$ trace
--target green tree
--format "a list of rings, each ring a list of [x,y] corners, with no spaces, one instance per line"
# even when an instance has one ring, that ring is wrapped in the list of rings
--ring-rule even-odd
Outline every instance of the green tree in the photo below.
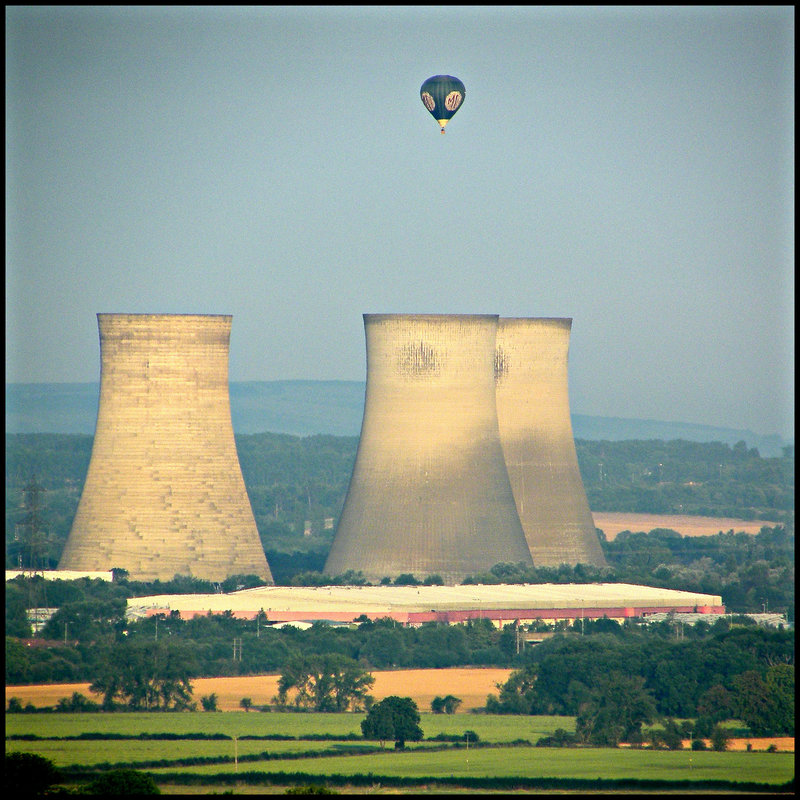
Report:
[[[683,748],[682,741],[684,737],[683,732],[673,718],[667,718],[664,723],[664,727],[651,729],[651,736],[654,746],[658,747],[662,745],[670,750],[678,750]]]
[[[392,585],[401,586],[409,586],[420,585],[421,581],[418,580],[413,574],[409,573],[402,573],[395,578]]]
[[[498,684],[499,696],[491,695],[487,698],[487,713],[531,714],[535,702],[539,667],[534,664],[512,672],[507,681],[503,685]]]
[[[375,624],[372,628],[363,648],[362,654],[372,666],[378,669],[382,669],[403,664],[406,656],[406,647],[404,633],[402,629]]]
[[[420,725],[420,717],[416,703],[409,697],[388,696],[371,707],[361,725],[363,735],[367,739],[378,740],[382,743],[390,738],[394,738],[396,750],[404,748],[406,741],[420,741],[424,735]]]
[[[50,760],[35,754],[19,752],[6,752],[4,766],[4,782],[6,793],[12,797],[22,797],[45,794],[60,778],[60,773]]]
[[[622,741],[626,741],[632,736],[641,736],[641,725],[652,721],[656,716],[655,702],[650,694],[644,687],[645,680],[637,675],[628,675],[615,671],[600,681],[599,685],[591,693],[590,700],[582,705],[576,720],[576,732],[581,741],[593,744],[616,746]]]
[[[714,727],[711,733],[711,743],[713,751],[726,751],[729,737],[728,732],[721,725],[717,724]]]
[[[23,707],[19,698],[15,697],[9,698],[6,713],[23,713]]]
[[[714,722],[719,722],[723,720],[732,718],[735,713],[734,698],[730,691],[720,684],[715,684],[704,693],[697,704],[697,711],[698,715],[711,718]]]
[[[252,699],[249,697],[243,697],[240,701],[240,707],[244,708],[247,713],[252,706]]]
[[[6,635],[5,658],[6,684],[26,683],[31,680],[32,663],[31,663],[33,656],[31,652],[32,648],[28,648],[21,642]]]
[[[47,621],[42,630],[42,638],[63,639],[67,629],[71,640],[79,640],[85,642],[97,641],[110,638],[114,631],[114,625],[123,621],[126,609],[126,598],[114,597],[99,603],[92,599],[67,602]]]
[[[768,668],[765,679],[767,685],[770,708],[770,721],[775,732],[794,736],[795,730],[795,682],[794,665],[780,664]]]
[[[90,700],[84,695],[78,692],[74,692],[70,698],[60,698],[55,709],[57,712],[78,713],[94,712],[100,710],[100,705]]]
[[[435,713],[440,713],[451,714],[455,713],[458,707],[462,703],[461,699],[449,694],[443,697],[437,696],[431,703],[431,710]]]
[[[793,735],[794,731],[794,669],[792,665],[784,664],[768,667],[765,680],[756,670],[749,670],[734,677],[735,697],[734,705],[737,717],[743,720],[754,735],[763,736],[786,733]]]
[[[378,740],[382,748],[385,747],[385,742],[394,739],[394,717],[392,709],[389,705],[379,702],[372,705],[369,710],[366,718],[361,722],[362,733],[366,739]]]
[[[757,670],[749,670],[734,677],[732,682],[735,690],[735,702],[736,715],[744,721],[755,736],[771,734],[770,719],[770,705],[768,695],[768,687]]]
[[[322,712],[338,712],[362,709],[368,692],[375,680],[355,659],[336,653],[322,655],[315,655],[307,658],[301,656],[292,658],[284,668],[278,682],[279,693],[276,702],[285,707],[289,702],[289,692],[294,691],[293,705]]]
[[[216,693],[212,693],[209,695],[205,695],[201,697],[201,705],[204,711],[209,712],[213,712],[218,710],[218,697]]]
[[[90,684],[90,691],[103,695],[102,708],[112,709],[118,701],[132,710],[181,710],[189,708],[192,694],[191,679],[195,666],[191,652],[187,646],[172,643],[156,642],[141,644],[124,641],[108,652],[105,659],[101,662],[100,673]]]
[[[27,617],[27,592],[15,581],[6,583],[5,627],[6,637],[31,638],[33,630]]]

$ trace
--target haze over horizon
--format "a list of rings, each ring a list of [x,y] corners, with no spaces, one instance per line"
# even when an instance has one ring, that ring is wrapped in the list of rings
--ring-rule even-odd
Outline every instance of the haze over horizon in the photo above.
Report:
[[[425,7],[13,6],[6,9],[6,383],[93,383],[99,380],[98,312],[232,314],[230,381],[365,380],[363,313],[482,313],[573,318],[568,379],[572,414],[683,422],[750,430],[794,441],[794,9],[788,6],[686,7]],[[466,84],[466,99],[443,136],[419,99],[419,85],[437,72],[456,75]]]

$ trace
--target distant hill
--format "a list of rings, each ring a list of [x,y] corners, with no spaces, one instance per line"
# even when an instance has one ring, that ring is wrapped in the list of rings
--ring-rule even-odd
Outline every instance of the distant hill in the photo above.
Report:
[[[326,434],[341,436],[359,436],[364,402],[364,383],[356,381],[294,381],[232,382],[230,386],[231,410],[234,431],[238,434],[271,432],[303,436]],[[94,434],[99,392],[99,383],[53,383],[49,384],[6,384],[6,433],[37,433]],[[693,424],[572,414],[574,438],[591,441],[659,440],[717,441],[731,445],[744,440],[749,448],[755,447],[763,457],[779,456],[785,443],[779,435],[763,436],[751,431]]]

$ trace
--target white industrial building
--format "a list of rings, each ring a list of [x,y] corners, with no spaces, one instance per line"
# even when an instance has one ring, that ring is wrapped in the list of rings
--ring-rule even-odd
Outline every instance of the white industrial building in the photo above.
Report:
[[[131,618],[177,613],[183,618],[228,612],[241,619],[254,619],[261,611],[271,623],[320,621],[350,623],[362,617],[373,619],[390,618],[404,625],[418,625],[428,622],[458,623],[476,619],[489,619],[498,627],[516,620],[521,622],[608,618],[618,620],[646,617],[651,614],[671,612],[686,614],[725,614],[721,596],[619,583],[598,584],[559,584],[416,586],[346,586],[300,587],[266,586],[223,594],[158,595],[128,599],[127,616]]]

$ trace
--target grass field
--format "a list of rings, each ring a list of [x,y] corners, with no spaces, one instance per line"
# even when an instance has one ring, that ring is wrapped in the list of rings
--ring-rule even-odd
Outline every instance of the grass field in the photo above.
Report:
[[[326,776],[361,776],[371,773],[378,783],[395,778],[413,779],[513,777],[523,779],[571,779],[701,781],[717,780],[782,784],[794,778],[793,753],[664,751],[598,748],[561,749],[537,748],[518,743],[521,739],[533,743],[559,728],[574,731],[574,718],[478,715],[420,715],[426,742],[410,744],[405,752],[366,741],[310,740],[301,737],[323,734],[345,737],[359,732],[363,714],[262,713],[241,711],[225,713],[6,714],[6,752],[28,752],[44,756],[59,766],[129,765],[157,776],[170,776],[171,784],[164,784],[165,792],[177,791],[175,781],[198,779],[213,781],[215,776],[248,776],[266,790],[269,774],[304,773],[323,783]],[[90,733],[136,737],[141,733],[156,734],[200,735],[221,734],[238,738],[224,740],[56,739]],[[457,747],[430,740],[439,733],[462,735],[468,728],[490,747]],[[243,737],[277,734],[299,737],[288,741],[247,739]],[[182,765],[178,759],[224,759],[221,763]],[[52,738],[32,741],[8,739],[21,734]],[[202,786],[193,786],[193,793],[204,793]],[[221,784],[209,784],[208,793]]]
[[[794,757],[790,754],[631,750],[604,748],[558,749],[527,747],[497,747],[488,749],[463,748],[432,752],[419,749],[400,751],[388,750],[367,755],[335,756],[318,759],[273,760],[239,765],[239,771],[270,773],[297,772],[319,775],[361,775],[371,773],[376,776],[425,778],[450,777],[492,777],[614,779],[624,777],[629,779],[682,781],[697,780],[719,780],[781,784],[794,777]],[[187,767],[186,772],[207,775],[231,772],[231,764]],[[172,767],[148,770],[154,774],[177,772]]]
[[[315,735],[346,737],[353,734],[360,736],[364,713],[267,713],[238,711],[224,714],[204,712],[190,713],[120,713],[72,714],[50,713],[28,714],[5,714],[6,737],[24,735],[57,738],[78,736],[83,733],[112,734],[134,737],[145,731],[150,735],[165,734],[189,735],[264,736],[277,734],[300,738]],[[574,718],[550,716],[458,715],[443,715],[423,713],[421,725],[426,738],[441,734],[462,735],[465,730],[474,730],[482,741],[498,743],[527,739],[534,743],[542,736],[552,734],[558,727],[573,733],[575,726]],[[267,741],[262,749],[277,742]],[[7,741],[7,746],[23,743]]]
[[[77,765],[126,764],[149,770],[151,766],[142,766],[147,762],[199,758],[243,758],[257,754],[282,755],[300,753],[333,753],[373,746],[377,749],[380,744],[367,742],[341,742],[329,741],[311,742],[307,740],[273,741],[238,739],[234,740],[178,740],[174,741],[142,740],[15,741],[6,741],[6,751],[35,753],[49,759],[58,767]],[[223,765],[223,771],[230,771],[230,764]]]

